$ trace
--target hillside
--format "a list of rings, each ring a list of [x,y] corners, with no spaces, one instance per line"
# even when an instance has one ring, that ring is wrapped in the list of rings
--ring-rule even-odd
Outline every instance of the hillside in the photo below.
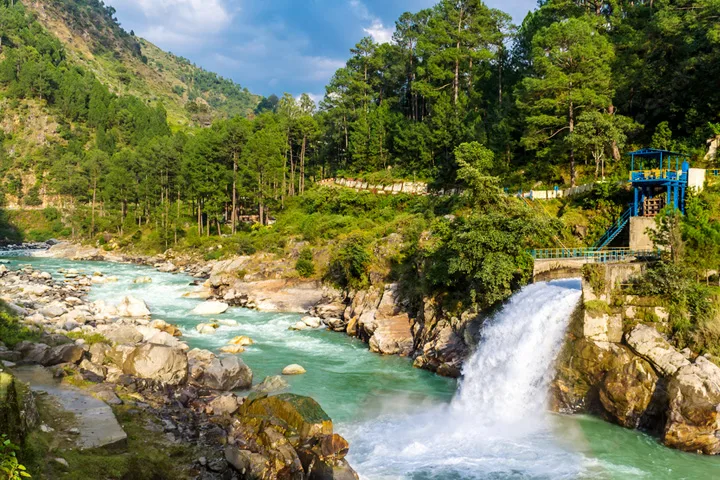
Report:
[[[24,3],[26,8],[37,15],[37,19],[47,30],[61,41],[69,60],[93,73],[110,91],[119,95],[132,95],[147,101],[154,105],[161,103],[167,111],[169,123],[174,127],[191,124],[206,125],[216,118],[239,115],[246,116],[252,113],[260,98],[232,81],[206,71],[187,60],[162,50],[148,41],[124,30],[114,19],[115,10],[97,0],[29,0]]]

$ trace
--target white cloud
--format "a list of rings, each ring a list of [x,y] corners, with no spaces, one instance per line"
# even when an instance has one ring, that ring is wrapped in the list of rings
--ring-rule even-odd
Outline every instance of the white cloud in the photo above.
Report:
[[[376,16],[372,15],[366,5],[361,0],[350,0],[349,4],[355,15],[360,19],[366,22],[370,22],[370,26],[363,27],[363,31],[368,35],[376,42],[381,44],[391,42],[394,31],[394,27],[385,27],[381,19]]]
[[[236,12],[231,11],[225,0],[110,0],[113,6],[124,11],[132,11],[138,19],[141,26],[136,29],[138,34],[164,46],[172,48],[180,46],[199,45],[226,30],[230,25]]]
[[[375,19],[370,27],[362,29],[367,34],[372,37],[375,42],[380,44],[385,43],[391,43],[394,31],[394,28],[385,27],[379,19]]]

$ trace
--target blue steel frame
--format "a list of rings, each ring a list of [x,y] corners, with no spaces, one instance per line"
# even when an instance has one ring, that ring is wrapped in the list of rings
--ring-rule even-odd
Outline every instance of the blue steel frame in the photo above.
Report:
[[[639,216],[639,206],[647,196],[651,197],[657,187],[665,188],[667,192],[667,203],[679,209],[684,213],[685,205],[685,195],[688,182],[689,156],[681,153],[664,150],[647,148],[628,153],[631,157],[631,164],[630,181],[634,189],[634,198],[632,212],[632,216]],[[636,157],[640,163],[639,169],[635,170]]]

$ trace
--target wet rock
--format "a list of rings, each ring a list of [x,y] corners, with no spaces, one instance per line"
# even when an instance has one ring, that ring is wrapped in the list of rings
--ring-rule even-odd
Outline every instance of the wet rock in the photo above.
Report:
[[[671,379],[668,386],[669,402],[669,410],[663,440],[666,445],[686,451],[715,455],[720,454],[720,368],[705,357],[701,356],[696,359],[695,363],[682,366]]]
[[[218,324],[211,324],[201,323],[196,326],[196,331],[197,331],[202,334],[214,334],[219,326]]]
[[[195,307],[191,313],[197,315],[215,315],[224,313],[229,307],[229,305],[223,302],[213,301],[207,301],[202,303]]]
[[[236,336],[227,343],[230,345],[249,346],[254,344],[254,342],[250,337],[244,336]]]
[[[135,284],[143,284],[152,283],[152,278],[148,276],[142,276],[134,279],[133,282]]]
[[[287,366],[282,370],[282,374],[285,375],[298,375],[306,373],[306,370],[301,366],[297,364],[292,364]]]
[[[647,360],[664,375],[672,375],[680,368],[690,364],[689,360],[678,351],[666,340],[659,334],[655,328],[647,325],[640,324],[627,333],[625,339],[627,344],[639,355]]]

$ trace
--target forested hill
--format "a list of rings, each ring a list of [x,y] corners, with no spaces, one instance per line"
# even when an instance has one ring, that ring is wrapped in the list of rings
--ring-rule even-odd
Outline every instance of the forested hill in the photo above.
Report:
[[[62,43],[65,54],[72,63],[83,67],[94,74],[113,94],[132,95],[156,105],[162,103],[168,114],[168,120],[171,125],[208,124],[215,118],[239,115],[246,116],[254,111],[260,98],[234,82],[207,71],[195,65],[187,59],[165,52],[146,40],[124,30],[116,21],[114,8],[103,4],[100,0],[25,0],[24,4],[27,9],[35,14],[39,23]]]

